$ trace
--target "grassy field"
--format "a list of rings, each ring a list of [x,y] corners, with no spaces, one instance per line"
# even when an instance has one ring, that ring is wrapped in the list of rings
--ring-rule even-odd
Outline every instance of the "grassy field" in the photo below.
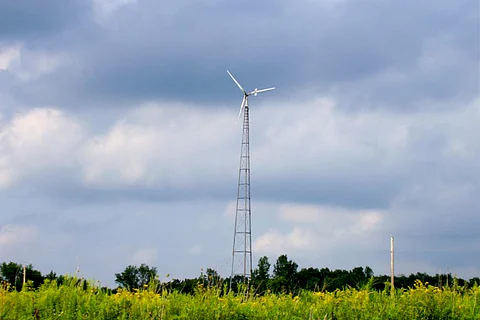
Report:
[[[65,283],[59,286],[54,282],[48,281],[37,290],[31,290],[27,288],[20,292],[10,290],[6,287],[0,288],[0,319],[180,319],[343,319],[480,319],[480,287],[466,288],[453,285],[447,288],[439,288],[423,284],[418,280],[415,287],[407,290],[398,290],[391,296],[388,291],[378,292],[365,288],[360,290],[349,288],[329,293],[315,292],[303,292],[297,296],[268,294],[264,296],[244,298],[245,295],[238,295],[227,293],[226,289],[198,287],[194,295],[188,295],[156,289],[147,288],[133,292],[121,291],[111,294],[101,290],[91,284],[86,288],[82,285],[77,285],[78,280],[70,277]]]

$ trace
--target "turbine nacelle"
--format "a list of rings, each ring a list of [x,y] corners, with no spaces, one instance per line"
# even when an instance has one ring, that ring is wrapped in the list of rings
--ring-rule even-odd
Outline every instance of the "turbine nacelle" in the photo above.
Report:
[[[227,72],[229,75],[239,88],[244,94],[244,95],[240,109],[240,111],[238,116],[239,118],[241,114],[245,105],[247,105],[248,101],[247,103],[248,96],[253,94],[255,96],[259,95],[257,94],[259,93],[268,91],[273,90],[276,88],[274,87],[264,89],[260,89],[256,88],[252,91],[247,93],[239,83],[227,69]]]

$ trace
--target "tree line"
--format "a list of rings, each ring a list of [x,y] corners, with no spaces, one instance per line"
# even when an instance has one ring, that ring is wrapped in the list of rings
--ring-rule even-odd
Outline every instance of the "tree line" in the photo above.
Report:
[[[390,286],[390,275],[375,275],[372,268],[359,266],[349,270],[323,268],[319,269],[311,267],[298,270],[297,263],[288,259],[287,255],[281,255],[277,259],[273,267],[266,256],[260,258],[257,267],[252,271],[252,275],[247,284],[251,291],[256,294],[261,295],[267,292],[278,293],[298,293],[302,290],[319,291],[333,291],[347,287],[360,288],[368,288],[381,291]],[[236,292],[240,290],[240,285],[246,284],[242,276],[236,276],[232,278],[222,278],[215,270],[208,268],[196,278],[188,279],[173,279],[160,283],[157,268],[142,263],[140,266],[132,265],[127,266],[123,271],[115,274],[115,281],[117,288],[102,288],[114,293],[120,288],[131,291],[155,284],[159,285],[163,288],[188,294],[193,294],[198,286],[216,286],[222,288],[227,287]],[[416,279],[438,287],[453,285],[468,286],[480,285],[480,278],[476,277],[469,280],[453,277],[451,273],[431,275],[419,272],[415,274],[394,276],[394,288],[405,288],[413,287]],[[13,262],[3,262],[0,266],[0,281],[16,290],[21,290],[23,285],[23,265]],[[30,287],[37,288],[47,279],[56,281],[60,286],[67,276],[59,275],[52,271],[44,275],[30,264],[25,267],[25,280]],[[84,282],[84,287],[88,286],[86,280],[78,279]]]

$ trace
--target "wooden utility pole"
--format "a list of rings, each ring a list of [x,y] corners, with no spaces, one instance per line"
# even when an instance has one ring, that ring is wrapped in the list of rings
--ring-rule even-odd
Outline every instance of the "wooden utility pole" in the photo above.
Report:
[[[394,238],[392,234],[390,237],[391,246],[390,250],[391,258],[391,267],[390,265],[391,273],[391,292],[393,295],[394,289]]]
[[[25,285],[26,281],[26,266],[27,265],[23,264],[23,286]]]

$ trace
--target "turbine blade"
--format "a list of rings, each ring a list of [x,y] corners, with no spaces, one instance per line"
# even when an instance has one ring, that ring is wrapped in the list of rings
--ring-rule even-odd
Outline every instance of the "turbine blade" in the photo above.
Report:
[[[244,95],[241,105],[240,110],[238,115],[238,119],[239,119],[243,110],[245,103],[245,99],[246,99]]]
[[[232,79],[240,89],[241,91],[245,93],[245,91],[241,85],[239,83],[227,69],[227,72],[230,76]]]
[[[262,89],[255,91],[258,93],[264,92],[272,90],[276,89],[274,88],[276,87],[272,87],[270,88]]]

